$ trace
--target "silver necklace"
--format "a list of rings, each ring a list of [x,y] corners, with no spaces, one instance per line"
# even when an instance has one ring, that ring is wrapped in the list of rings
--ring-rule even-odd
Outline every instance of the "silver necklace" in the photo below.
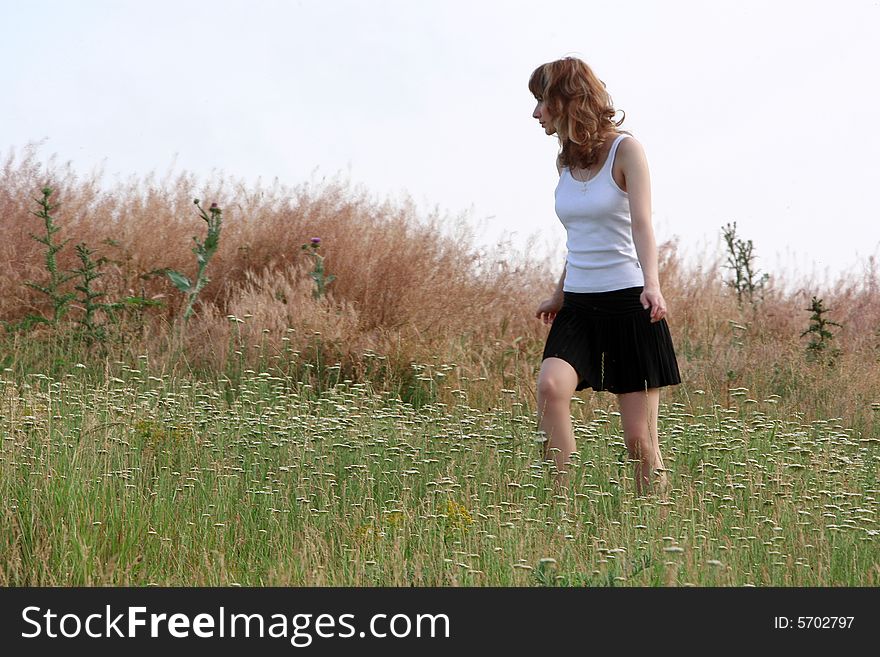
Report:
[[[592,168],[587,168],[585,172],[585,176],[586,180],[577,180],[572,174],[572,179],[579,183],[580,183],[581,191],[582,194],[586,194],[588,185],[591,180],[589,174]]]

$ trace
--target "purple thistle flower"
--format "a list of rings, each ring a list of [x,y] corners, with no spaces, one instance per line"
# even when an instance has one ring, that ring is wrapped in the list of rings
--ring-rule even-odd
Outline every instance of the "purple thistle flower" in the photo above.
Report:
[[[313,245],[317,245],[320,244],[321,240],[321,238],[317,237],[313,237],[311,238],[311,242]]]

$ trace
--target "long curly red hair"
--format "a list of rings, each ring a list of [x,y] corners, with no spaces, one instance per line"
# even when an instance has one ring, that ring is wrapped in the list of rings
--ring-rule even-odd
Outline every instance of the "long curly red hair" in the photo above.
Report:
[[[538,66],[530,76],[528,88],[538,100],[543,100],[553,120],[560,143],[559,164],[567,167],[588,168],[597,163],[599,154],[607,140],[613,136],[625,118],[625,112],[619,120],[613,120],[617,113],[605,85],[584,61],[571,56]]]

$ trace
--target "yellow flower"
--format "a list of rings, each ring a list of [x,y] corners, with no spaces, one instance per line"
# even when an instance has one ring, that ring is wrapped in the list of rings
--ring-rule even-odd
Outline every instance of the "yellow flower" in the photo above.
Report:
[[[469,511],[465,506],[450,499],[451,500],[447,500],[446,517],[446,524],[447,528],[456,529],[467,532],[469,525],[473,524],[473,519]]]

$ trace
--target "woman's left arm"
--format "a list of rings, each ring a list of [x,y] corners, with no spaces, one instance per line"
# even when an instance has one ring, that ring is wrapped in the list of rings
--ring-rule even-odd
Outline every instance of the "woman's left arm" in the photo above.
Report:
[[[644,290],[641,296],[643,307],[651,309],[651,322],[661,321],[668,310],[660,289],[658,269],[658,253],[651,218],[651,187],[649,170],[646,156],[641,144],[633,138],[623,139],[618,148],[617,157],[620,161],[629,200],[633,240],[645,280]]]

